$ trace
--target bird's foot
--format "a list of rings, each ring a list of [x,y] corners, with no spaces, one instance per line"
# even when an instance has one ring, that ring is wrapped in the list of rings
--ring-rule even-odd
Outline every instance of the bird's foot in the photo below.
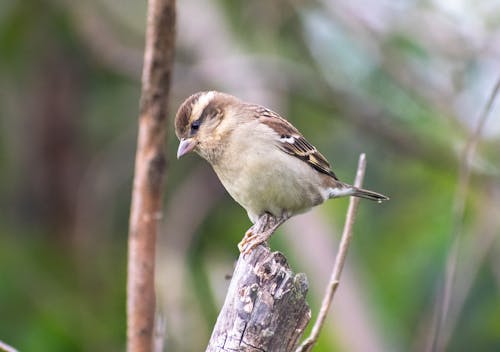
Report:
[[[281,216],[276,217],[268,213],[264,213],[263,215],[259,217],[257,221],[252,227],[248,229],[243,238],[238,245],[240,252],[244,255],[248,254],[256,247],[261,244],[266,242],[271,236],[278,227],[290,217],[289,213]]]
[[[253,225],[250,229],[248,229],[243,238],[238,244],[239,251],[244,255],[249,254],[254,248],[263,243],[267,241],[271,236],[274,230],[274,229],[267,230],[263,232],[255,232]]]

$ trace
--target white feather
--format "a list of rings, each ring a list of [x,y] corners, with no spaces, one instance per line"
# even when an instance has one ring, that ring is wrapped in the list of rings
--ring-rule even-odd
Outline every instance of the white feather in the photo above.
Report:
[[[290,137],[282,137],[278,140],[280,140],[280,142],[293,144],[295,143],[295,138],[292,136],[288,136]]]
[[[205,108],[215,96],[216,91],[210,91],[203,94],[202,94],[194,105],[193,107],[192,116],[197,117],[202,113]]]
[[[353,194],[353,188],[347,187],[343,188],[332,188],[328,189],[328,198],[335,198],[340,197],[349,196]]]

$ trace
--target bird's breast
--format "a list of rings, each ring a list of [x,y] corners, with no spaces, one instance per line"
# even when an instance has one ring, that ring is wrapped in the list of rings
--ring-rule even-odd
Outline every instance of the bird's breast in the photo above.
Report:
[[[251,152],[242,152],[235,155],[226,155],[224,164],[214,165],[214,169],[229,194],[240,204],[245,208],[251,217],[259,216],[266,212],[279,216],[286,212],[292,215],[306,211],[313,206],[321,203],[326,199],[320,188],[321,181],[317,172],[298,159],[281,151],[278,147],[272,148],[257,145],[252,147]]]

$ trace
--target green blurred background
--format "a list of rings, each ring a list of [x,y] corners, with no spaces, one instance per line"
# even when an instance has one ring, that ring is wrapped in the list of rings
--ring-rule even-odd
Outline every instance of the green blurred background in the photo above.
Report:
[[[449,351],[500,351],[500,110],[495,103],[476,150],[464,218],[453,218],[461,153],[500,74],[500,1],[411,1],[185,0],[178,3],[178,32],[174,77],[171,88],[167,176],[163,218],[158,243],[158,305],[165,319],[166,351],[204,351],[228,284],[227,278],[238,255],[236,244],[250,224],[243,209],[228,197],[205,162],[193,155],[177,162],[172,122],[177,107],[189,94],[206,89],[221,90],[267,106],[287,117],[329,158],[337,175],[348,183],[353,180],[359,153],[367,152],[368,167],[364,186],[391,196],[391,201],[380,205],[362,201],[344,275],[330,315],[316,351],[424,351],[428,345],[436,293],[442,285],[445,262],[459,222],[462,236],[448,319],[443,324]],[[0,13],[0,339],[23,351],[119,351],[125,348],[125,293],[128,216],[136,137],[146,2],[127,0],[1,0]],[[286,253],[295,271],[307,273],[311,287],[309,298],[314,318],[333,262],[348,202],[346,198],[330,202],[288,222],[272,239],[272,248]]]

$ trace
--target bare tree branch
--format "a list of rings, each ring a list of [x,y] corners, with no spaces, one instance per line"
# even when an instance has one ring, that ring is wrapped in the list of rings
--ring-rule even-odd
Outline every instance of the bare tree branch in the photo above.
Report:
[[[155,287],[154,283],[155,261],[155,245],[158,228],[158,221],[161,216],[161,206],[163,182],[166,165],[165,156],[165,147],[167,106],[173,60],[175,33],[175,0],[149,0],[148,6],[146,40],[142,81],[142,89],[135,169],[130,216],[127,301],[127,351],[132,352],[152,352],[153,343],[155,308]]]
[[[156,310],[155,323],[153,348],[152,352],[162,352],[165,350],[166,334],[166,317],[162,314],[160,310]]]
[[[352,231],[359,202],[359,198],[355,197],[351,197],[341,240],[329,283],[326,289],[325,295],[322,302],[321,308],[310,335],[300,346],[295,352],[306,352],[311,351],[319,336],[320,332],[330,308],[333,298],[340,281],[340,277],[344,266],[349,245],[353,236],[353,232]],[[359,158],[358,167],[354,185],[361,188],[363,180],[366,166],[366,159],[365,154],[361,154]]]
[[[342,273],[342,288],[335,297],[335,315],[330,314],[326,319],[323,330],[323,335],[329,343],[335,343],[340,351],[361,352],[383,352],[391,350],[401,350],[394,337],[383,334],[384,327],[377,319],[373,297],[367,289],[368,282],[363,279],[363,274],[359,267],[357,258],[350,255],[349,265],[345,267]],[[284,236],[296,258],[298,266],[307,273],[310,286],[309,301],[312,297],[320,303],[332,270],[332,266],[326,266],[325,263],[334,263],[342,229],[337,230],[337,226],[332,226],[331,219],[326,221],[320,209],[316,208],[305,214],[293,218],[286,222]],[[356,330],[356,334],[351,333]],[[364,336],[360,340],[359,336]]]
[[[465,203],[468,191],[473,159],[475,155],[476,147],[491,109],[500,89],[500,77],[496,82],[494,87],[479,117],[475,130],[468,140],[461,157],[459,169],[458,182],[453,205],[452,226],[452,236],[445,268],[444,284],[440,291],[437,295],[434,310],[432,328],[427,348],[428,351],[444,351],[448,342],[451,331],[444,331],[447,327],[447,321],[450,304],[456,273],[457,263],[463,235],[463,221],[464,217]]]
[[[499,198],[494,196],[499,194],[498,190],[490,183],[482,196],[481,209],[476,219],[474,229],[467,231],[474,236],[464,236],[464,243],[461,247],[462,252],[461,261],[457,261],[457,267],[456,272],[461,274],[455,278],[456,280],[450,301],[447,321],[443,330],[443,338],[447,345],[459,320],[468,297],[473,288],[481,267],[488,257],[494,255],[495,241],[498,241],[498,231],[500,227],[500,219],[498,218]]]
[[[16,349],[0,340],[0,352],[19,352]]]
[[[308,288],[307,278],[304,274],[294,274],[289,267],[285,258],[280,252],[271,252],[267,245],[259,245],[247,255],[240,254],[224,304],[216,323],[206,352],[225,352],[238,351],[259,352],[263,351],[284,352],[290,352],[294,350],[310,318],[310,310],[305,299]]]

